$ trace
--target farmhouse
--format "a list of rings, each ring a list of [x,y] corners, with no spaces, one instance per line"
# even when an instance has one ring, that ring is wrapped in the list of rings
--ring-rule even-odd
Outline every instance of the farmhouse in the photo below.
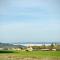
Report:
[[[33,51],[33,48],[30,46],[26,48],[26,51]]]

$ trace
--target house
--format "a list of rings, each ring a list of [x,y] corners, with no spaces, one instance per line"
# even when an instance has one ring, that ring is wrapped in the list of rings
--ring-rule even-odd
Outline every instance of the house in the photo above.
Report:
[[[26,51],[33,51],[33,48],[30,46],[29,45],[26,49]]]

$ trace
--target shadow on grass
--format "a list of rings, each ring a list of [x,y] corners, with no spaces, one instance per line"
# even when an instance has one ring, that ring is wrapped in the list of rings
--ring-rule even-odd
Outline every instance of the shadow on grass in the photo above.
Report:
[[[15,53],[15,51],[11,51],[5,50],[0,50],[0,53]]]

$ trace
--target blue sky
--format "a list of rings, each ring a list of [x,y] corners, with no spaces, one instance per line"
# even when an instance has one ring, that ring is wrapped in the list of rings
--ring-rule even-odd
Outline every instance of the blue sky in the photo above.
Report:
[[[0,42],[26,42],[26,41],[30,42],[28,41],[33,42],[50,42],[51,40],[51,42],[55,41],[53,42],[58,41],[59,43],[60,39],[60,0],[0,0]]]

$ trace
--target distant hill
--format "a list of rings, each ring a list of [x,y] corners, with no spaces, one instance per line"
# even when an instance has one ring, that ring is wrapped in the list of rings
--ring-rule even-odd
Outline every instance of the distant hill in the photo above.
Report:
[[[0,43],[0,48],[22,48],[26,46],[19,45],[15,45],[7,43]]]
[[[34,44],[49,44],[53,43],[60,44],[60,42],[19,42],[15,43],[12,44],[16,44],[18,45],[23,44],[31,44],[29,43]]]

